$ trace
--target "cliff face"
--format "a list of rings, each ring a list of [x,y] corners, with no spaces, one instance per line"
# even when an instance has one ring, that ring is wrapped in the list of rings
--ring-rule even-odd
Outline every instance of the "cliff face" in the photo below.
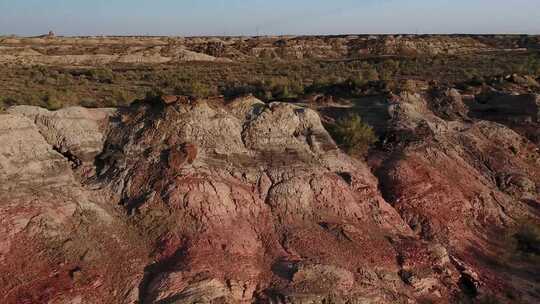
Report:
[[[517,221],[530,217],[535,218],[538,213],[539,158],[537,145],[519,133],[521,128],[511,129],[504,125],[486,120],[469,119],[462,111],[469,112],[471,108],[478,109],[478,101],[466,100],[455,91],[449,91],[441,98],[446,100],[446,112],[465,119],[453,118],[428,110],[430,103],[418,95],[404,94],[390,109],[393,116],[409,123],[391,125],[397,139],[382,160],[375,165],[384,196],[398,211],[415,233],[423,239],[434,240],[443,244],[451,252],[454,265],[462,272],[462,278],[473,282],[475,293],[488,286],[501,290],[526,290],[527,282],[538,269],[534,267],[529,269],[519,261],[504,257],[509,254],[507,228]],[[530,126],[538,124],[515,113],[500,110],[499,114],[509,120],[527,121]],[[493,118],[491,111],[475,112],[476,117]],[[525,302],[534,302],[535,292],[525,295]],[[538,117],[535,112],[530,112],[537,123]],[[520,103],[514,102],[513,107]]]
[[[370,154],[369,163],[349,157],[340,150],[324,128],[317,111],[289,103],[265,104],[251,96],[226,102],[221,99],[197,100],[181,96],[167,103],[138,102],[123,110],[70,108],[52,112],[32,107],[12,107],[0,118],[0,216],[2,235],[0,242],[1,293],[4,303],[238,303],[256,302],[319,303],[337,302],[372,303],[449,303],[490,294],[514,296],[532,304],[539,296],[535,275],[539,265],[510,257],[501,261],[506,249],[505,232],[523,218],[539,221],[540,148],[528,137],[538,122],[537,114],[517,125],[490,115],[476,101],[451,90],[432,96],[407,93],[380,102],[386,113],[381,124],[388,136],[382,148]]]
[[[1,286],[0,292],[2,303],[101,303],[101,297],[111,303],[137,298],[132,289],[137,288],[146,260],[144,248],[136,241],[136,234],[127,227],[125,221],[104,194],[81,185],[79,174],[85,174],[81,169],[92,167],[93,161],[90,157],[101,151],[102,137],[97,122],[104,121],[108,114],[102,110],[69,109],[51,113],[38,108],[22,107],[13,109],[11,114],[2,114],[0,121],[1,152],[0,157],[0,217],[2,233],[0,255]],[[84,165],[74,159],[88,160]]]

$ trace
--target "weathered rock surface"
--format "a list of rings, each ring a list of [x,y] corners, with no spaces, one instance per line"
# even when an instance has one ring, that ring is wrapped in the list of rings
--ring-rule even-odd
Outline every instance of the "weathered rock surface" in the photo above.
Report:
[[[39,132],[43,137],[47,143],[60,153],[66,155],[72,165],[76,167],[89,162],[93,163],[96,156],[102,151],[104,139],[104,133],[108,123],[108,118],[116,111],[113,109],[90,109],[79,107],[73,107],[61,109],[57,111],[51,111],[41,108],[26,106],[16,106],[9,109],[7,113],[23,116],[33,121]]]
[[[540,295],[530,290],[533,286],[523,283],[532,278],[524,272],[516,271],[512,262],[501,260],[501,256],[513,250],[505,241],[504,231],[518,221],[532,217],[537,221],[540,194],[537,186],[540,182],[538,145],[508,127],[494,122],[476,120],[466,117],[467,113],[477,114],[477,106],[471,104],[464,106],[462,99],[457,92],[450,92],[443,111],[432,111],[427,108],[433,108],[427,99],[417,94],[403,94],[397,101],[389,106],[392,117],[389,127],[395,139],[383,161],[377,160],[375,165],[385,198],[392,204],[417,235],[426,240],[435,240],[444,245],[452,257],[458,260],[461,269],[471,269],[475,274],[474,293],[489,293],[516,290],[527,303]],[[537,115],[516,105],[519,110],[505,111],[505,120],[519,120],[524,115]],[[534,108],[536,96],[507,96],[505,100],[521,102]],[[505,266],[493,267],[493,263],[509,263]],[[471,274],[465,274],[462,279],[471,281]],[[498,99],[492,102],[497,106],[502,103]]]
[[[538,299],[536,281],[529,270],[537,270],[538,265],[518,264],[511,260],[492,266],[504,248],[503,239],[496,236],[525,216],[538,221],[540,175],[538,146],[517,128],[473,116],[473,106],[455,89],[429,96],[407,93],[377,104],[378,111],[386,110],[377,129],[386,128],[383,148],[371,154],[369,164],[342,153],[325,129],[316,111],[288,103],[266,104],[250,96],[226,103],[220,99],[197,100],[168,97],[161,102],[137,102],[128,108],[114,110],[71,108],[52,112],[32,107],[15,107],[0,115],[0,230],[0,296],[4,303],[415,303],[452,303],[490,293],[500,296],[509,291],[527,303]]]
[[[117,212],[104,195],[83,188],[77,179],[69,160],[53,149],[53,145],[45,140],[48,131],[52,139],[60,138],[52,133],[71,132],[63,128],[64,124],[50,124],[42,130],[26,115],[45,112],[40,110],[28,108],[25,114],[0,114],[0,228],[1,232],[0,245],[0,296],[2,303],[103,303],[102,298],[111,303],[121,303],[136,291],[145,262],[145,256],[138,244],[130,244],[129,240],[133,234],[120,219]],[[95,130],[90,129],[70,139],[81,149],[87,148],[85,135]],[[74,109],[54,113],[57,118]],[[89,115],[86,119],[93,120],[95,116]]]

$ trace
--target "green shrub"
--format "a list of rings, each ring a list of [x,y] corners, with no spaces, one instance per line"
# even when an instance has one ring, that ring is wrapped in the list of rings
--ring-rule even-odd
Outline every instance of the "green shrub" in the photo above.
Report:
[[[144,100],[147,102],[159,102],[161,101],[161,97],[166,94],[160,89],[154,87],[146,92]]]
[[[63,104],[62,103],[54,94],[48,93],[42,98],[46,108],[49,110],[57,110],[61,108],[62,108]]]
[[[80,105],[87,108],[96,108],[98,107],[98,103],[95,99],[89,98],[85,98],[81,100]]]
[[[293,97],[290,89],[291,83],[289,79],[285,77],[275,77],[277,78],[272,78],[268,81],[264,82],[263,86],[265,91],[271,92],[272,96],[279,99],[287,99]]]
[[[119,101],[113,97],[109,97],[108,95],[102,102],[102,106],[105,107],[110,108],[114,108],[118,107],[119,103]]]
[[[532,55],[529,55],[522,69],[524,72],[530,75],[537,75],[540,70],[540,60],[538,56],[539,55],[535,55],[531,54]]]
[[[114,74],[112,70],[108,68],[96,68],[98,69],[93,69],[89,71],[89,75],[92,80],[102,83],[113,83],[114,78]]]
[[[174,93],[178,95],[187,95],[195,97],[204,98],[209,97],[216,94],[217,90],[202,82],[196,81],[189,81],[187,82],[178,84],[174,89]]]
[[[132,99],[129,93],[129,92],[119,88],[116,88],[111,91],[111,99],[110,97],[111,102],[109,102],[108,106],[111,107],[115,107],[119,105],[128,105],[131,101]]]
[[[290,93],[295,97],[302,96],[300,95],[304,94],[305,88],[302,82],[303,81],[301,81],[297,79],[294,79],[290,81],[289,88]]]
[[[73,77],[69,74],[59,74],[56,78],[56,84],[62,86],[68,86],[73,84]]]
[[[352,155],[359,155],[364,156],[367,152],[370,146],[376,142],[377,142],[377,138],[372,128],[367,124],[363,122],[360,116],[356,114],[353,114],[338,120],[334,126],[330,130],[334,139],[335,139],[338,145],[348,153]]]
[[[1,97],[0,100],[0,109],[6,109],[11,106],[18,104],[16,100],[10,97]]]

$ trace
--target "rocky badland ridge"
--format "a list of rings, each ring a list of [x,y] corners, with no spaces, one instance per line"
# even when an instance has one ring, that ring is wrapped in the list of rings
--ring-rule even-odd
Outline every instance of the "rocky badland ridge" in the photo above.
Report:
[[[0,63],[64,65],[101,65],[115,63],[123,63],[154,64],[193,61],[214,61],[221,62],[242,61],[259,58],[290,60],[295,59],[351,59],[368,56],[452,55],[499,51],[512,52],[539,48],[539,36],[526,36],[432,35],[350,35],[348,36],[276,36],[254,37],[202,37],[182,38],[160,37],[69,37],[46,36],[30,38],[8,37],[0,37]]]
[[[406,92],[399,95],[382,96],[374,103],[383,115],[372,117],[384,139],[366,160],[351,157],[340,150],[322,124],[347,107],[329,104],[308,106],[281,102],[264,103],[251,96],[225,101],[221,98],[197,99],[182,96],[136,102],[127,108],[109,109],[65,108],[54,112],[31,106],[14,106],[0,116],[0,271],[2,303],[465,303],[492,295],[510,303],[534,303],[539,300],[538,264],[508,256],[507,231],[523,219],[540,220],[540,153],[539,149],[540,95],[494,92],[487,97],[465,95],[453,88],[440,88],[429,94]]]

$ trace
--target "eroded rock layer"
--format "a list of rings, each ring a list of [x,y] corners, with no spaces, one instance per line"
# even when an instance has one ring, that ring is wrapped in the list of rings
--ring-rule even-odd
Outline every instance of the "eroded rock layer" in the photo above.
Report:
[[[382,117],[377,129],[384,129],[385,141],[370,154],[369,163],[344,154],[329,136],[316,110],[293,104],[277,102],[266,104],[250,96],[227,102],[219,98],[202,100],[184,97],[168,97],[162,102],[139,102],[118,110],[70,108],[53,112],[31,107],[13,107],[0,116],[0,218],[2,233],[0,241],[0,295],[4,303],[427,303],[455,303],[488,295],[511,296],[532,304],[538,298],[537,265],[512,259],[498,260],[504,249],[504,232],[523,218],[539,221],[540,157],[533,128],[539,120],[532,111],[515,114],[520,123],[483,112],[484,107],[453,89],[430,96],[407,93],[377,102]],[[513,99],[538,110],[537,96]],[[504,102],[495,100],[493,106],[503,107]]]
[[[348,59],[366,56],[404,56],[459,55],[497,51],[502,52],[514,52],[538,48],[539,36],[531,36],[425,35],[349,35],[347,36],[272,36],[250,37],[77,37],[60,37],[52,36],[23,38],[19,37],[0,37],[0,62],[15,64],[78,65],[141,64],[155,64],[198,61],[225,62],[251,60],[259,58],[283,60],[312,59]]]

